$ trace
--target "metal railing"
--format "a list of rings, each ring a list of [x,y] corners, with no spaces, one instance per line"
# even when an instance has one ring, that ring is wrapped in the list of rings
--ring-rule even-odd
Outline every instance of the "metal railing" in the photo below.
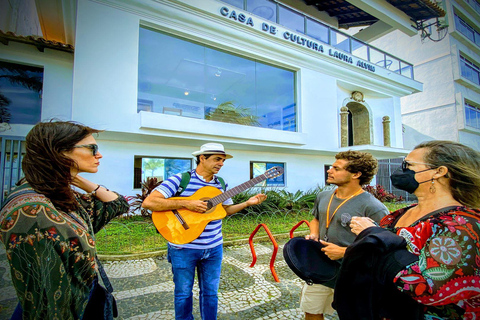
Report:
[[[380,67],[384,68],[411,79],[414,79],[413,65],[382,50],[372,46],[316,19],[296,9],[272,0],[263,1],[271,7],[276,7],[272,16],[262,16],[261,10],[255,10],[259,7],[250,10],[247,6],[247,1],[243,1],[241,7],[236,5],[237,1],[220,0],[220,1],[237,7],[261,18],[266,19],[283,26],[295,32],[301,33],[307,36],[332,46],[339,50],[346,52]],[[303,23],[291,24],[295,17],[303,19]],[[285,21],[282,20],[282,15],[285,16]]]
[[[0,206],[2,205],[7,195],[19,179],[20,180],[23,176],[23,172],[21,168],[22,159],[25,152],[25,137],[0,137]]]

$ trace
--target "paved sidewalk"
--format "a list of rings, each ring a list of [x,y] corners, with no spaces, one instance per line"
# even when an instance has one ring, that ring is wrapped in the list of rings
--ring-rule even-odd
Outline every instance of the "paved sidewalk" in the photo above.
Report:
[[[273,246],[267,243],[255,245],[257,260],[255,267],[249,268],[252,261],[252,255],[248,244],[225,247],[219,294],[219,309],[218,320],[244,319],[248,320],[285,319],[304,319],[303,313],[299,310],[299,296],[303,282],[289,269],[284,260],[282,251],[283,245],[280,244],[274,267],[280,282],[276,282],[270,270],[270,262]],[[138,260],[116,261],[104,261],[103,264],[115,290],[114,294],[116,298],[119,310],[119,319],[174,319],[173,284],[170,265],[164,256]],[[4,247],[0,244],[0,320],[8,319],[13,311],[17,302],[12,285]],[[200,319],[198,304],[198,287],[194,288],[194,319]]]

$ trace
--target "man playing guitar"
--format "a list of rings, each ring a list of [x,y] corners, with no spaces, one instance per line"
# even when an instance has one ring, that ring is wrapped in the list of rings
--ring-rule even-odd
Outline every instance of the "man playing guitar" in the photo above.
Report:
[[[169,242],[168,247],[168,261],[172,264],[173,279],[175,286],[174,292],[175,308],[175,319],[193,319],[192,313],[193,305],[193,289],[195,270],[197,270],[200,293],[199,301],[202,320],[216,319],[217,315],[218,298],[217,294],[219,285],[223,252],[222,220],[219,219],[210,221],[198,237],[190,242],[181,244]],[[164,181],[144,200],[142,207],[154,211],[154,214],[163,215],[157,211],[174,211],[185,209],[202,214],[210,210],[207,201],[200,199],[193,199],[189,198],[202,188],[215,188],[223,192],[222,185],[216,175],[223,166],[226,159],[233,157],[224,151],[224,145],[217,143],[205,143],[199,150],[191,154],[196,157],[197,168],[191,171],[190,181],[179,197],[186,197],[185,200],[175,196],[180,186],[182,175],[178,174],[171,177]],[[244,202],[235,205],[230,197],[218,206],[222,206],[228,216],[250,206],[260,204],[266,199],[266,195],[258,194]]]

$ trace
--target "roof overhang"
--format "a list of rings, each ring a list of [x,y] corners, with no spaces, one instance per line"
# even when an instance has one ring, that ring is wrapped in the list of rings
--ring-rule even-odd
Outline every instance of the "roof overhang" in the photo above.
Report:
[[[45,48],[73,53],[75,48],[71,45],[55,41],[47,40],[44,38],[37,36],[18,36],[11,32],[4,32],[0,29],[0,43],[5,44],[3,45],[8,45],[10,41],[15,42],[33,45],[41,52],[44,52]]]
[[[54,41],[74,46],[75,42],[76,13],[77,11],[77,0],[35,0],[39,21],[43,34],[43,38],[49,41]]]
[[[339,28],[348,29],[351,27],[365,27],[362,34],[361,32],[354,36],[364,41],[370,41],[393,30],[397,29],[410,36],[414,36],[418,33],[417,22],[445,16],[445,12],[436,2],[429,0],[327,0],[303,0],[306,4],[311,5],[337,19]]]

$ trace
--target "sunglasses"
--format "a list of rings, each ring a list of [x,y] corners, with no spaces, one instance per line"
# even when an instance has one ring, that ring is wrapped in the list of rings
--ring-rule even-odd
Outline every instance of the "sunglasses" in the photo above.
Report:
[[[412,163],[418,164],[422,164],[427,166],[431,166],[434,167],[434,165],[427,163],[411,161],[407,161],[404,159],[401,164],[401,169],[403,170],[407,170],[409,165]]]
[[[84,145],[77,145],[72,147],[75,148],[87,148],[91,150],[92,151],[92,155],[95,156],[98,154],[98,145],[96,144],[88,144]]]

